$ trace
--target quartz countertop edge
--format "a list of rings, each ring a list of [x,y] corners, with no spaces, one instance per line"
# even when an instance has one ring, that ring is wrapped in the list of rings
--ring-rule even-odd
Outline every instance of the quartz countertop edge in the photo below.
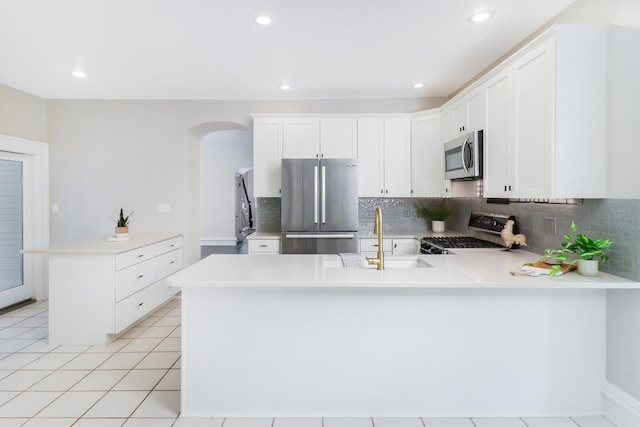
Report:
[[[111,242],[107,240],[109,236],[107,235],[99,236],[81,240],[64,243],[54,244],[46,247],[25,249],[20,252],[24,254],[72,255],[84,254],[88,255],[95,254],[116,254],[132,250],[158,242],[182,236],[183,234],[179,232],[161,232],[155,233],[152,232],[148,233],[130,233],[130,239],[126,241]]]
[[[385,260],[420,258],[430,264],[431,268],[400,268],[381,271],[370,268],[346,268],[334,267],[340,258],[336,255],[213,255],[176,273],[168,278],[170,285],[184,288],[197,287],[226,288],[300,288],[360,288],[383,289],[419,288],[428,289],[640,289],[640,283],[601,272],[597,277],[588,277],[572,272],[553,278],[545,275],[536,277],[510,275],[510,271],[519,271],[523,264],[536,261],[540,255],[520,250],[508,252],[492,250],[476,250],[452,255],[433,255],[387,256]]]

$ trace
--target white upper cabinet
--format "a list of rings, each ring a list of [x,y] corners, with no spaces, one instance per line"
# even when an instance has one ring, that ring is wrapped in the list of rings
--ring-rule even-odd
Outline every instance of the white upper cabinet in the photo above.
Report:
[[[441,111],[440,116],[440,138],[443,143],[447,142],[453,138],[452,129],[452,120],[451,107],[444,107],[439,111]]]
[[[357,143],[357,118],[324,118],[320,120],[320,148],[319,155],[323,158],[358,158]]]
[[[281,165],[282,129],[283,123],[282,119],[274,118],[254,118],[254,197],[280,197],[281,183]]]
[[[320,148],[320,119],[311,117],[306,117],[302,118],[283,118],[282,158],[287,158],[291,159],[300,158],[313,158],[319,156]]]
[[[358,143],[359,197],[411,197],[411,125],[410,118],[358,118]]]
[[[606,27],[565,27],[555,28],[551,35],[536,41],[516,54],[511,62],[500,70],[487,84],[487,119],[485,145],[484,193],[486,197],[538,198],[600,198],[605,196],[605,167],[598,167],[605,157],[606,89]]]
[[[411,127],[410,118],[384,119],[384,179],[385,197],[411,197]]]
[[[443,190],[443,165],[442,144],[440,138],[440,114],[438,109],[414,115],[411,121],[412,126],[411,133],[411,197],[440,197],[444,195]]]
[[[375,118],[360,118],[358,121],[358,171],[359,169],[358,185],[359,189],[358,194],[361,197],[382,197],[384,194],[384,169],[383,156],[384,124],[383,119]]]
[[[513,111],[512,104],[511,86],[512,74],[506,71],[500,73],[490,80],[486,86],[487,112],[487,121],[483,136],[484,142],[484,167],[483,171],[484,181],[484,194],[488,197],[505,197],[510,180],[512,166],[510,162],[512,137],[512,122],[511,115]]]
[[[441,117],[443,131],[442,134],[442,141],[446,142],[462,134],[466,134],[472,131],[484,129],[486,121],[486,93],[484,87],[476,87],[449,106],[442,110]]]
[[[357,158],[357,118],[327,118],[307,117],[283,118],[283,139],[282,158]]]
[[[474,90],[466,97],[467,111],[467,121],[465,133],[478,130],[483,130],[486,125],[486,88],[482,85]]]

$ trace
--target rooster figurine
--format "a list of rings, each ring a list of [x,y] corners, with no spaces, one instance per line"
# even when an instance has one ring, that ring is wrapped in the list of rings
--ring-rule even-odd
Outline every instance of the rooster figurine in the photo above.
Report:
[[[522,234],[513,234],[513,227],[515,223],[513,220],[507,220],[506,225],[500,233],[502,239],[507,250],[511,250],[510,249],[514,243],[520,246],[527,246],[526,241],[526,236]]]

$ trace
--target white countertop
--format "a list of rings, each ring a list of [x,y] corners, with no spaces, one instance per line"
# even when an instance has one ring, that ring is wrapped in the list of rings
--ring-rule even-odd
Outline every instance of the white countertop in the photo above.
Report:
[[[40,248],[26,249],[20,252],[27,254],[69,255],[86,254],[116,254],[132,250],[155,243],[173,238],[182,236],[182,233],[166,233],[131,233],[129,241],[110,242],[107,240],[109,236],[104,235],[83,240],[51,245],[46,247]]]
[[[513,276],[509,271],[518,271],[524,263],[538,261],[540,255],[520,250],[507,252],[494,249],[490,250],[467,250],[451,255],[439,255],[387,256],[385,260],[420,258],[429,263],[433,268],[405,268],[378,270],[366,268],[347,268],[325,267],[327,261],[335,263],[340,260],[337,255],[213,255],[169,277],[169,281],[173,286],[188,287],[197,286],[214,287],[307,288],[330,287],[365,288],[469,288],[482,289],[499,288],[544,289],[554,288],[565,289],[640,289],[640,283],[600,272],[597,277],[583,276],[574,271],[558,277],[541,276],[537,277]]]

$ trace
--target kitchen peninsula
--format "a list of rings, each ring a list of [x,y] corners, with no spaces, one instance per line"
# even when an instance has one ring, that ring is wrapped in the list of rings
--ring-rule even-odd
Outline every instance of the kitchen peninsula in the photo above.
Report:
[[[341,268],[336,255],[285,255],[211,256],[169,277],[169,283],[182,289],[182,415],[186,417],[297,416],[534,416],[603,414],[601,388],[605,381],[606,313],[606,292],[615,289],[640,289],[639,283],[602,273],[597,277],[583,277],[573,272],[557,278],[513,276],[509,273],[540,257],[530,252],[493,250],[442,256],[387,257],[387,270]],[[388,268],[397,265],[414,263],[415,268]]]

